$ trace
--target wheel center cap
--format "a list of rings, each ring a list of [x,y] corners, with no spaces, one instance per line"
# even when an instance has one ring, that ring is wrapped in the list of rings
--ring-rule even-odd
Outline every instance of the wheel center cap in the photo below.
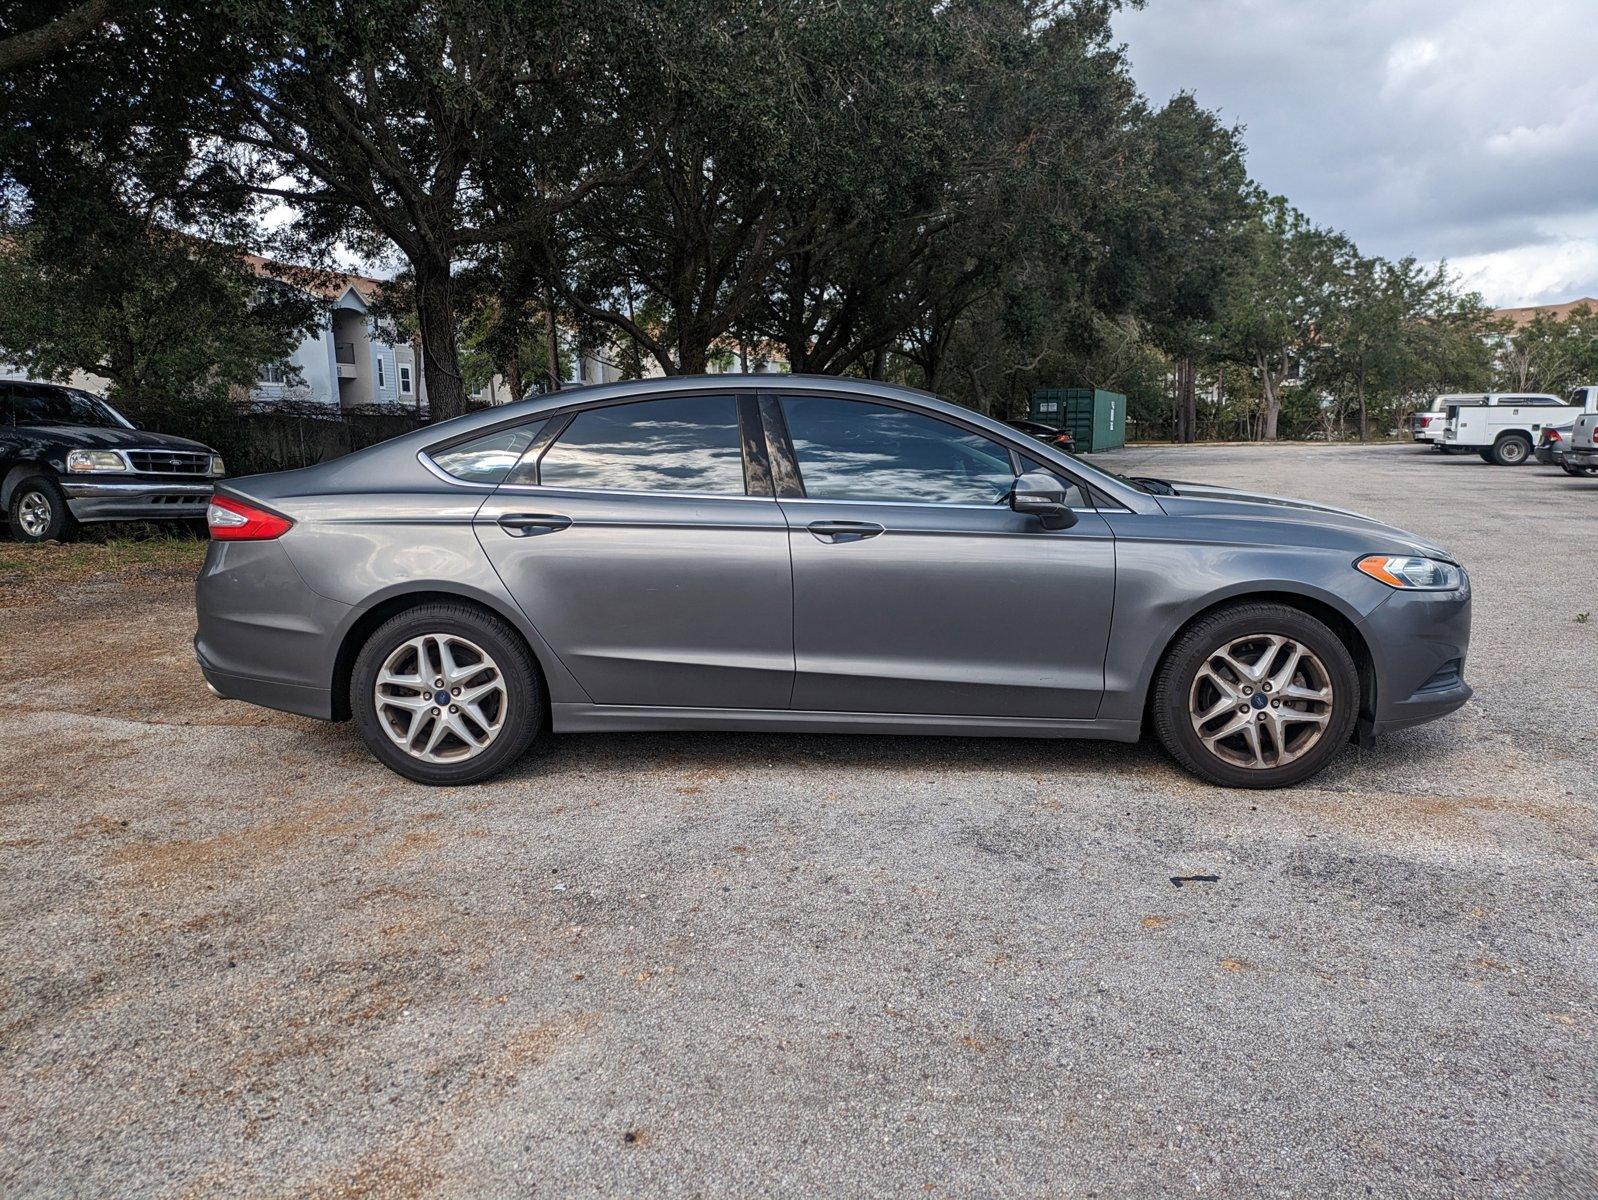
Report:
[[[1262,693],[1257,693],[1251,697],[1251,702],[1253,708],[1257,710],[1264,709],[1268,703],[1267,697]]]
[[[450,700],[450,696],[448,692],[440,690],[434,695],[434,701],[437,705],[442,706],[447,705]]]

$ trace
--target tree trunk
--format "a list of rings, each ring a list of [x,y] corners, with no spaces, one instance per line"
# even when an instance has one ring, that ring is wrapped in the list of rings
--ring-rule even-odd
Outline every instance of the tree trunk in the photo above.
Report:
[[[1364,371],[1362,367],[1358,373],[1357,389],[1359,412],[1359,439],[1363,444],[1367,439],[1367,415]]]
[[[1177,403],[1178,407],[1177,440],[1182,443],[1191,443],[1197,441],[1196,372],[1196,364],[1190,356],[1183,356],[1177,362]]]
[[[1262,383],[1266,405],[1261,440],[1276,441],[1278,436],[1278,425],[1281,405],[1276,383],[1273,379],[1268,359],[1262,354],[1258,360],[1261,371]]]
[[[545,290],[546,353],[548,362],[547,371],[550,392],[560,391],[561,386],[561,375],[559,361],[558,329],[552,288]]]
[[[521,399],[523,395],[523,383],[519,356],[513,348],[502,367],[502,373],[507,393],[510,401],[516,401]]]
[[[436,422],[463,414],[466,410],[466,393],[459,365],[457,335],[450,266],[447,261],[424,259],[412,263],[415,278],[418,325],[423,347],[423,377],[426,385],[430,420]]]

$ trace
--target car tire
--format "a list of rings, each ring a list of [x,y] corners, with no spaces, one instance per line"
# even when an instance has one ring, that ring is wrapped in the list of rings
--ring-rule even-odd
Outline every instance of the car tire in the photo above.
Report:
[[[351,673],[350,708],[364,742],[379,761],[404,777],[432,786],[457,786],[485,781],[522,757],[542,727],[546,699],[538,667],[522,638],[502,619],[476,606],[460,602],[434,602],[411,608],[382,624],[364,643]],[[447,705],[427,696],[435,690],[459,702]]]
[[[42,474],[25,477],[16,484],[11,494],[8,510],[11,533],[16,540],[28,543],[38,543],[48,541],[68,542],[74,538],[78,529],[78,523],[68,508],[65,496],[54,478]]]
[[[1349,742],[1361,701],[1358,671],[1346,644],[1323,622],[1291,606],[1268,602],[1241,602],[1210,613],[1182,633],[1169,649],[1156,677],[1150,703],[1155,733],[1173,760],[1193,774],[1221,786],[1244,788],[1285,788],[1315,775]],[[1247,672],[1262,669],[1258,678]]]
[[[1590,477],[1598,474],[1598,468],[1592,467],[1576,467],[1562,462],[1560,466],[1565,473],[1572,476],[1585,477]]]
[[[1506,434],[1497,440],[1492,448],[1491,460],[1499,466],[1516,466],[1524,464],[1530,457],[1532,449],[1529,439],[1519,434]]]

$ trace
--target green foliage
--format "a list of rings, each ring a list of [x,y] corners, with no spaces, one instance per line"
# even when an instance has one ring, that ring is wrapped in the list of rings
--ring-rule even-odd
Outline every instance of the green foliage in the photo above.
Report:
[[[1501,331],[1502,340],[1494,386],[1504,390],[1564,393],[1573,388],[1598,381],[1598,314],[1588,305],[1582,303],[1560,319],[1542,312],[1520,327]]]
[[[22,235],[9,247],[0,341],[43,371],[96,370],[130,406],[208,405],[284,350],[304,303],[259,287],[226,246],[262,246],[273,214],[277,255],[323,264],[335,245],[404,263],[380,304],[424,349],[423,374],[434,418],[461,411],[466,391],[497,374],[518,394],[554,381],[549,322],[558,318],[557,359],[577,343],[603,346],[628,374],[695,371],[782,356],[797,370],[872,375],[933,388],[985,412],[1016,416],[1036,386],[1089,385],[1125,392],[1134,429],[1156,436],[1278,437],[1384,431],[1429,391],[1483,386],[1494,368],[1490,315],[1444,271],[1377,259],[1248,181],[1241,135],[1185,93],[1156,108],[1139,95],[1111,28],[1117,0],[680,1],[342,0],[136,3],[0,79],[0,195]],[[1523,387],[1552,388],[1598,371],[1598,322],[1590,313],[1510,334],[1497,369]],[[36,0],[0,0],[7,27],[34,28],[58,13]]]

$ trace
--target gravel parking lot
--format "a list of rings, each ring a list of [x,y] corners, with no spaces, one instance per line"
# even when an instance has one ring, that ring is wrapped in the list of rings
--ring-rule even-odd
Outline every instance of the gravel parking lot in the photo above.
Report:
[[[1137,448],[1100,457],[1113,469],[1253,487],[1363,510],[1456,548],[1474,576],[1473,703],[1448,719],[1342,755],[1313,785],[1282,793],[1229,793],[1190,781],[1149,744],[726,735],[576,736],[545,742],[509,777],[474,790],[428,791],[378,768],[350,730],[210,699],[189,648],[197,543],[126,560],[103,548],[0,548],[0,648],[10,700],[0,754],[0,1188],[5,1196],[958,1195],[1598,1195],[1598,549],[1598,482],[1403,447]]]

